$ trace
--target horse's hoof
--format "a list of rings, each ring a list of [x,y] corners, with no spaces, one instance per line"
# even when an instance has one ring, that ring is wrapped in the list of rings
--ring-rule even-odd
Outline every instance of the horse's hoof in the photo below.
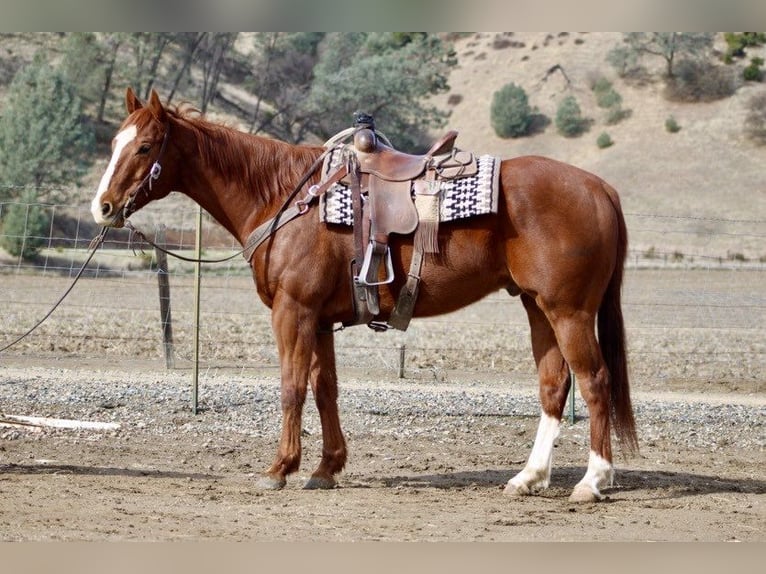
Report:
[[[593,491],[588,485],[577,485],[568,499],[572,502],[583,503],[592,503],[597,502],[603,499],[603,496],[599,493]]]
[[[506,485],[503,492],[505,495],[512,496],[528,496],[532,494],[531,490],[527,485],[522,483],[518,484],[514,484],[510,480]]]
[[[285,487],[286,483],[286,479],[283,477],[275,477],[268,475],[262,475],[256,483],[256,487],[262,490],[279,490]]]
[[[320,477],[316,476],[312,476],[305,484],[303,488],[307,490],[324,490],[333,489],[337,487],[336,481],[332,478]]]

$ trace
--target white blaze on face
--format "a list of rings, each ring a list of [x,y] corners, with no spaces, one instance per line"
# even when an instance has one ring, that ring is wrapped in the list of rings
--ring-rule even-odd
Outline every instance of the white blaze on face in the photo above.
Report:
[[[103,225],[108,223],[108,219],[103,216],[102,209],[102,198],[108,189],[119,159],[126,145],[135,139],[137,134],[137,129],[135,125],[131,125],[120,132],[114,137],[115,144],[113,153],[110,161],[101,179],[96,195],[92,201],[91,210],[93,216],[97,224]]]

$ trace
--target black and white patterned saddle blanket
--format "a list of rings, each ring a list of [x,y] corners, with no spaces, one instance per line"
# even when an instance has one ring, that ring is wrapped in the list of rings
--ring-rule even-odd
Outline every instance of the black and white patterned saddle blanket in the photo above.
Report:
[[[484,155],[477,158],[478,168],[477,174],[471,176],[439,180],[439,220],[443,222],[456,220],[489,213],[497,213],[498,204],[500,159],[489,155]],[[320,220],[327,223],[341,224],[349,226],[353,225],[353,211],[350,187],[341,181],[329,188],[325,194],[320,197]]]

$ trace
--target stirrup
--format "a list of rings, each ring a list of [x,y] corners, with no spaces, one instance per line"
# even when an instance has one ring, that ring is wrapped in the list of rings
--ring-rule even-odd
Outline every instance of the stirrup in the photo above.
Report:
[[[363,264],[358,276],[355,279],[358,284],[369,286],[376,286],[391,283],[394,279],[394,271],[391,256],[390,247],[386,245],[384,256],[386,261],[385,272],[385,279],[378,281],[372,281],[368,280],[368,275],[373,264],[372,262],[375,258],[375,264],[373,270],[376,274],[380,266],[380,256],[375,256],[374,251],[374,243],[371,241],[368,245],[365,255]]]

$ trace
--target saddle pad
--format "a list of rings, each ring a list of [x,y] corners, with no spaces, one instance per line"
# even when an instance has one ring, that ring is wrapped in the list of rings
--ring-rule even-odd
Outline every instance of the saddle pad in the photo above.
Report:
[[[472,176],[439,181],[440,187],[440,221],[445,222],[485,214],[497,212],[499,181],[500,159],[493,156],[486,155],[478,157],[478,173]],[[350,187],[341,182],[330,187],[325,194],[320,197],[320,220],[324,222],[351,226],[353,222],[353,211]]]

